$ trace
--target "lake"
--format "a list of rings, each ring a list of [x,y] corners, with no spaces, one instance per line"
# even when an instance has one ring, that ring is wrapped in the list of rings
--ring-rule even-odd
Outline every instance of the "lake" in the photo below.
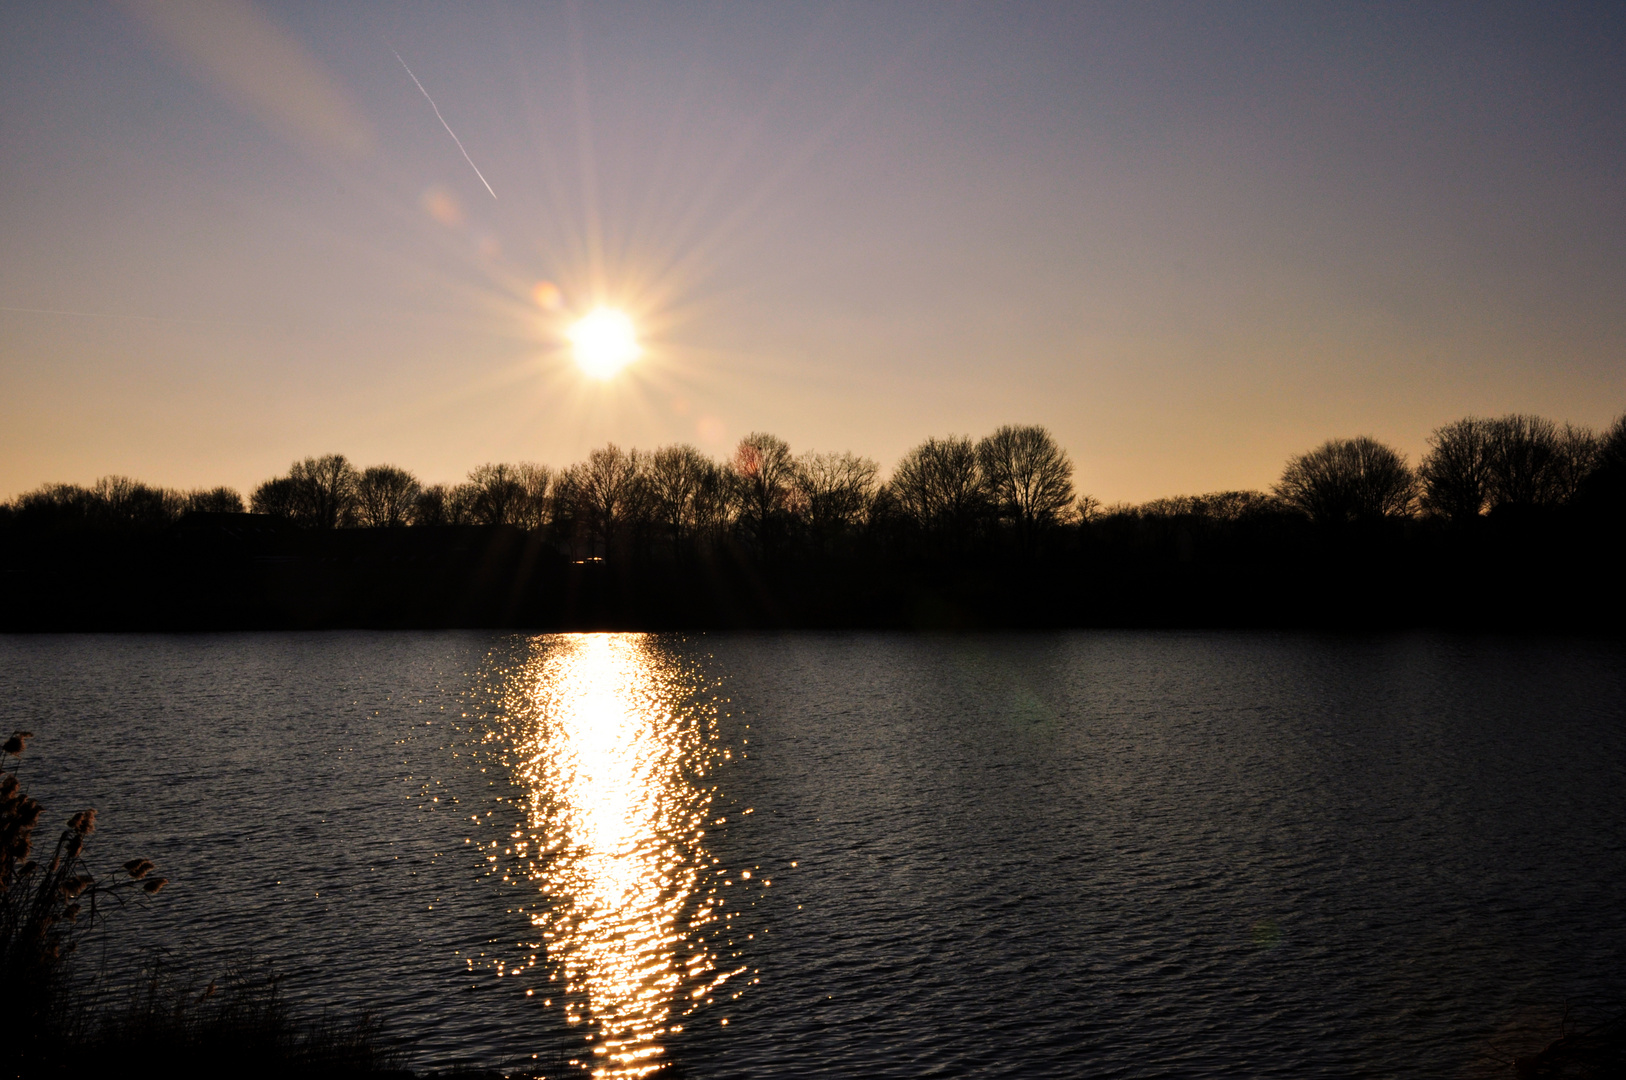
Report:
[[[1557,1036],[1560,1019],[1626,1008],[1626,648],[1616,642],[1452,636],[1211,633],[620,635],[338,633],[0,637],[6,725],[35,731],[21,774],[53,824],[86,804],[101,810],[92,867],[148,855],[172,883],[145,911],[115,913],[111,934],[83,959],[128,972],[152,958],[204,980],[225,968],[272,964],[300,1007],[368,1008],[411,1045],[413,1067],[524,1067],[563,1055],[606,1075],[715,1077],[1510,1076],[1508,1060]]]

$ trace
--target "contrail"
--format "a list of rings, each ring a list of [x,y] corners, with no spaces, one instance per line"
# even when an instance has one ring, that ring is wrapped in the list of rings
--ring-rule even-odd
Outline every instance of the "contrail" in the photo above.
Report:
[[[494,200],[497,198],[489,183],[472,160],[461,142],[444,119],[435,103],[421,83],[411,71],[409,67],[399,53],[392,49],[394,54],[420,91],[429,102],[437,117],[459,148],[466,160],[492,196]]]

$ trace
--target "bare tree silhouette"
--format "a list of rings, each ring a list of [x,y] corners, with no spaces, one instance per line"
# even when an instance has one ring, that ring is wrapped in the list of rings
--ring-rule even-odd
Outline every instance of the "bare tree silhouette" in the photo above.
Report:
[[[358,479],[356,491],[356,520],[363,527],[399,527],[409,524],[413,517],[414,507],[422,489],[415,477],[404,469],[389,465],[379,465],[366,468]]]
[[[754,431],[739,442],[730,464],[738,491],[740,519],[761,552],[766,553],[772,545],[772,529],[775,515],[785,509],[795,475],[795,464],[788,444],[777,436]]]
[[[1560,505],[1575,496],[1599,452],[1599,440],[1591,430],[1566,423],[1562,427],[1545,418],[1526,414],[1509,414],[1487,424],[1488,500],[1492,507],[1535,507]]]
[[[151,486],[130,478],[121,476],[107,476],[98,480],[91,490],[93,512],[103,524],[117,528],[146,527],[161,527],[177,519],[185,506],[184,496],[172,491]]]
[[[989,497],[998,514],[1014,524],[1023,553],[1031,554],[1041,529],[1054,525],[1073,502],[1072,465],[1068,456],[1044,427],[1035,425],[1003,426],[977,444],[977,462]]]
[[[553,475],[549,467],[532,462],[521,462],[515,467],[516,478],[522,489],[522,494],[514,519],[514,524],[529,530],[541,530],[548,524],[551,518],[549,498]]]
[[[943,438],[930,438],[907,453],[899,463],[888,486],[897,509],[907,518],[925,529],[962,536],[988,502],[973,443],[968,436],[948,436]]]
[[[1606,469],[1619,469],[1626,470],[1626,414],[1622,414],[1611,426],[1600,439],[1595,461],[1595,471]]]
[[[709,475],[716,472],[716,466],[697,449],[686,443],[659,448],[649,457],[646,479],[651,515],[660,523],[675,551],[692,537],[701,524],[704,489]]]
[[[88,525],[92,521],[95,498],[90,490],[76,484],[49,483],[19,496],[14,505],[14,512],[19,519],[39,524],[68,525]]]
[[[1565,422],[1558,432],[1559,458],[1555,485],[1561,502],[1567,503],[1577,496],[1585,479],[1595,468],[1602,446],[1602,440],[1590,429]]]
[[[445,485],[437,484],[421,488],[413,501],[412,512],[412,524],[416,526],[443,526],[448,524],[447,507],[448,490]]]
[[[714,540],[724,533],[739,511],[739,491],[730,468],[706,457],[694,495],[694,525],[696,538]]]
[[[1621,415],[1598,441],[1591,470],[1583,479],[1578,498],[1594,511],[1626,511],[1626,415]]]
[[[22,520],[62,527],[121,530],[162,528],[176,520],[188,507],[188,496],[173,490],[156,487],[122,476],[105,476],[89,488],[73,484],[51,483],[19,496],[10,509]]]
[[[244,503],[238,492],[231,488],[222,486],[211,489],[196,489],[187,493],[185,497],[185,508],[186,512],[207,513],[243,513]]]
[[[1277,497],[1289,506],[1322,523],[1374,520],[1407,515],[1415,502],[1416,480],[1401,453],[1369,437],[1364,436],[1351,439],[1332,439],[1310,452],[1291,458],[1274,490]]]
[[[468,474],[468,484],[473,490],[471,511],[474,519],[478,524],[491,525],[515,524],[527,495],[526,488],[520,477],[518,469],[513,465],[488,463],[477,467]]]
[[[1523,414],[1511,414],[1488,422],[1489,502],[1492,507],[1530,507],[1553,504],[1559,501],[1558,480],[1560,449],[1557,429],[1553,422],[1542,417]]]
[[[458,526],[478,524],[482,521],[477,511],[482,493],[480,487],[471,482],[465,482],[448,488],[445,505],[447,524]]]
[[[330,529],[349,524],[353,518],[359,474],[342,454],[329,454],[318,457],[309,457],[291,467],[288,475],[292,492],[291,516],[295,521],[308,527]]]
[[[1428,439],[1428,449],[1418,470],[1422,488],[1421,503],[1426,510],[1458,522],[1476,518],[1484,512],[1490,497],[1490,444],[1491,422],[1470,416],[1435,429]]]
[[[1177,496],[1152,500],[1133,508],[1133,515],[1145,518],[1174,517],[1192,517],[1231,522],[1282,512],[1284,506],[1276,496],[1261,491],[1240,490],[1215,492],[1192,496]],[[1090,515],[1081,512],[1081,516],[1088,520]]]
[[[797,458],[793,479],[793,488],[812,535],[822,544],[842,531],[863,525],[874,502],[878,486],[879,467],[874,460],[849,453],[817,453],[810,451]]]
[[[295,481],[287,477],[278,477],[266,481],[257,486],[251,496],[251,507],[254,513],[268,515],[287,520],[293,520],[296,515],[297,494]]]
[[[587,461],[572,467],[561,479],[561,486],[574,506],[577,519],[594,550],[609,556],[620,527],[635,512],[640,495],[639,480],[644,454],[624,451],[613,443],[590,453]]]

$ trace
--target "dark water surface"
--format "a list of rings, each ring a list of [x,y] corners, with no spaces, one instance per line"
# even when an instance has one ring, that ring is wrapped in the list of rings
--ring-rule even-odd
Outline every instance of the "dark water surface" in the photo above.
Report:
[[[1560,1014],[1626,1005],[1626,648],[1614,643],[1409,636],[1104,633],[938,637],[890,635],[672,636],[333,633],[260,635],[0,637],[1,724],[35,731],[22,776],[54,822],[86,804],[102,810],[92,864],[149,855],[173,883],[151,908],[116,920],[204,977],[228,963],[272,961],[299,1002],[370,1008],[412,1044],[415,1066],[525,1066],[559,1051],[610,1075],[763,1076],[1508,1076],[1507,1056],[1556,1036]],[[131,967],[130,933],[94,950],[116,971]]]

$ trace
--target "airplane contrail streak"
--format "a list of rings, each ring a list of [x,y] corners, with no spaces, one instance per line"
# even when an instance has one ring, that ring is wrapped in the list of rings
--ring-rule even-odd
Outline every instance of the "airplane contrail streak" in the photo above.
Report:
[[[432,98],[398,52],[391,50],[421,92],[429,102],[437,117],[459,148],[466,160],[492,196],[494,200],[497,198],[494,191],[489,183],[472,160],[461,142],[445,120]]]

